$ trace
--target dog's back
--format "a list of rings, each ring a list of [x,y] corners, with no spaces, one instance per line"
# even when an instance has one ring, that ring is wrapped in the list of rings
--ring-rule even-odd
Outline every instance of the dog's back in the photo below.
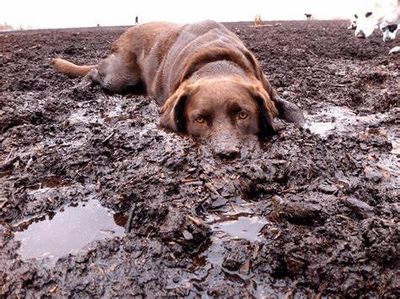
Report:
[[[161,64],[156,77],[153,83],[153,93],[157,96],[163,98],[167,95],[171,94],[174,90],[182,81],[195,72],[201,67],[212,62],[221,62],[220,66],[210,72],[226,71],[226,67],[222,67],[228,61],[237,65],[245,72],[254,72],[256,62],[253,56],[246,48],[237,36],[231,32],[223,25],[213,21],[204,21],[204,22],[186,25],[182,27],[174,43],[172,43],[170,48]]]
[[[86,76],[90,81],[99,83],[102,87],[111,91],[118,92],[129,90],[131,86],[141,84],[148,95],[154,96],[160,106],[173,93],[181,82],[205,65],[210,64],[215,68],[210,71],[210,65],[207,69],[211,72],[222,72],[231,71],[230,65],[236,65],[235,71],[239,70],[251,75],[261,72],[254,57],[246,48],[237,36],[231,32],[222,24],[212,21],[205,21],[198,23],[183,25],[163,22],[142,24],[131,28],[124,32],[112,45],[112,52],[107,59],[102,60],[98,65],[84,66],[79,66],[62,59],[54,59],[54,65],[59,71],[74,76]]]

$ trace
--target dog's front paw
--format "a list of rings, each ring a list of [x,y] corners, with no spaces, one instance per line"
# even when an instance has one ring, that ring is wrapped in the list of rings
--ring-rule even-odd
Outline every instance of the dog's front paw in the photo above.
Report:
[[[85,78],[80,81],[80,82],[75,85],[74,85],[73,89],[74,91],[83,92],[88,90],[92,88],[93,87],[93,83],[92,81]]]

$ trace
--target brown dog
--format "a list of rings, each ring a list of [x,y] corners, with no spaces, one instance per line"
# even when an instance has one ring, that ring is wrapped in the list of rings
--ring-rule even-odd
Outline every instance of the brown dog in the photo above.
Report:
[[[161,107],[160,126],[210,140],[216,154],[225,158],[233,158],[239,155],[241,143],[251,141],[252,137],[269,135],[274,133],[273,119],[278,116],[284,119],[301,125],[304,121],[303,115],[297,106],[278,98],[262,71],[260,65],[252,54],[234,34],[221,24],[211,21],[199,23],[183,25],[167,23],[152,23],[135,26],[127,30],[112,46],[112,53],[97,65],[79,66],[59,58],[54,59],[54,65],[57,70],[71,76],[86,76],[81,83],[85,86],[95,83],[112,92],[125,92],[140,85],[144,87],[147,94],[155,97]]]

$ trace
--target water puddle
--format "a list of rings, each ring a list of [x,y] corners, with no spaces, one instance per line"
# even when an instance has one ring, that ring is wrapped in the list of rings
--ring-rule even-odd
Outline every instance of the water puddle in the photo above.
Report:
[[[360,126],[364,127],[369,125],[376,124],[385,120],[390,117],[389,113],[380,113],[365,115],[356,115],[350,108],[338,106],[326,106],[318,114],[306,116],[308,120],[305,125],[310,131],[323,137],[326,137],[333,133],[348,133],[355,132]]]
[[[373,136],[379,136],[386,139],[392,146],[390,153],[383,153],[376,159],[376,166],[384,179],[388,182],[392,182],[395,187],[399,186],[400,170],[400,127],[395,123],[390,123],[400,111],[396,110],[386,113],[380,113],[365,115],[357,115],[350,109],[346,107],[332,106],[326,106],[318,113],[307,117],[307,122],[305,126],[313,133],[325,138],[332,134],[357,134],[362,139],[367,139]],[[386,121],[390,122],[381,126],[380,124]]]
[[[96,200],[91,201],[80,203],[76,206],[70,206],[63,208],[53,215],[49,215],[42,220],[32,223],[22,230],[15,233],[15,239],[21,242],[19,253],[24,259],[30,259],[32,258],[41,259],[47,258],[53,265],[58,258],[70,254],[76,254],[80,250],[93,241],[124,235],[124,226],[126,219],[119,214],[114,214],[104,207]]]
[[[261,229],[267,224],[267,221],[261,218],[253,216],[245,216],[241,214],[237,214],[239,215],[226,216],[218,220],[213,221],[210,223],[213,231],[217,232],[221,232],[230,236],[237,239],[244,239],[253,242],[258,241]]]

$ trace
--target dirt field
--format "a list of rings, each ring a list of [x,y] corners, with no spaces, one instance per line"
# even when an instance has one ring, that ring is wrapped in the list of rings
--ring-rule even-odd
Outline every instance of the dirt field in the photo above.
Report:
[[[259,148],[242,152],[242,158],[227,163],[213,156],[208,147],[188,137],[165,131],[158,127],[159,108],[149,97],[105,94],[98,88],[82,92],[73,87],[79,82],[54,72],[50,63],[51,58],[60,56],[79,63],[94,63],[107,55],[111,44],[126,28],[102,28],[0,33],[0,297],[120,297],[146,295],[151,298],[162,296],[280,298],[331,297],[400,298],[400,73],[400,56],[387,56],[388,50],[397,43],[384,44],[378,32],[369,40],[357,40],[344,22],[299,22],[281,22],[275,26],[253,28],[244,23],[227,24],[255,54],[281,96],[298,104],[306,113],[307,123],[305,130],[287,124],[273,139],[260,142]],[[123,231],[129,221],[132,228],[128,234]]]

